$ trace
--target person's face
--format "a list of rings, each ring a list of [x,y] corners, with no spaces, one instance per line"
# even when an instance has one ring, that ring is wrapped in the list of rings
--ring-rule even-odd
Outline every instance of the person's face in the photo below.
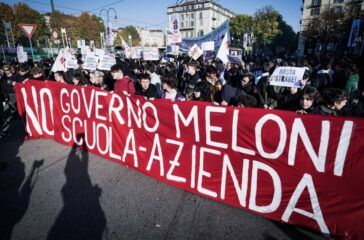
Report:
[[[8,69],[4,69],[4,71],[5,75],[10,76],[12,73],[11,68],[6,68]]]
[[[301,83],[302,89],[307,83],[308,79],[303,79],[302,78]]]
[[[301,97],[300,101],[300,105],[303,110],[306,110],[310,108],[313,104],[313,99],[312,99],[306,94],[305,94]]]
[[[117,71],[111,72],[111,74],[114,80],[118,80],[123,78],[123,72],[119,70],[120,71]]]
[[[64,80],[62,76],[56,73],[55,76],[56,83],[57,82],[65,83],[64,82]]]
[[[338,110],[342,109],[347,103],[347,101],[345,98],[344,100],[338,101],[337,100],[334,104],[335,109]]]
[[[209,73],[206,75],[210,78],[216,78],[216,76],[217,78],[216,73]]]
[[[78,85],[80,81],[76,78],[73,78],[73,83],[74,85]]]
[[[29,71],[25,70],[21,70],[20,69],[19,74],[22,76],[26,75]]]
[[[201,92],[199,91],[194,91],[194,97],[197,99],[201,97]]]
[[[42,73],[36,73],[32,76],[35,78],[39,78],[42,77]]]
[[[141,86],[143,90],[147,90],[149,87],[150,83],[149,79],[141,79],[140,82]]]
[[[241,85],[244,86],[248,84],[250,80],[249,77],[243,77],[241,80]]]
[[[196,68],[193,66],[188,66],[188,72],[190,75],[194,75],[196,71]]]
[[[162,85],[163,90],[171,89],[170,88],[170,86],[165,82],[163,82]]]

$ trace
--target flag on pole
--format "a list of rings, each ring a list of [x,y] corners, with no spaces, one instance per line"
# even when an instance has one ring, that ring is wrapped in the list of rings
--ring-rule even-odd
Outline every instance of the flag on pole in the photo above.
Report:
[[[126,58],[130,58],[132,54],[130,47],[128,45],[120,35],[118,36],[120,37],[122,44],[123,49],[124,47],[125,57]]]
[[[66,65],[66,61],[64,55],[64,49],[61,49],[59,52],[59,53],[52,67],[51,71],[53,72],[60,71],[65,71],[63,72],[67,71],[67,69],[65,65]]]
[[[217,54],[216,59],[220,59],[225,65],[229,60],[228,61],[229,49],[229,45],[227,35],[227,33],[225,33],[223,40],[220,46],[219,50]]]

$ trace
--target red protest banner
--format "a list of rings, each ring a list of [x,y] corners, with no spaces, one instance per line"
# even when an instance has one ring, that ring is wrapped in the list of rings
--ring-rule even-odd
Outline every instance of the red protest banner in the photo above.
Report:
[[[363,189],[364,179],[364,143],[361,139],[364,133],[364,123],[363,119],[307,115],[300,115],[290,112],[215,106],[199,102],[171,102],[159,100],[149,101],[136,97],[127,97],[109,93],[93,87],[78,87],[52,82],[29,81],[15,86],[20,114],[26,121],[26,128],[31,138],[52,138],[60,143],[71,146],[75,143],[80,146],[86,146],[90,152],[141,172],[158,180],[182,189],[253,212],[274,220],[310,228],[338,238],[363,239],[364,235],[362,224],[364,220]]]

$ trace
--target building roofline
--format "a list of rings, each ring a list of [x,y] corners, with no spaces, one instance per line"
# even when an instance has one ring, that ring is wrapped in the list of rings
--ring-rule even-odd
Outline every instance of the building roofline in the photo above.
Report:
[[[181,4],[177,4],[173,5],[167,7],[167,9],[181,6],[193,5],[198,4],[207,3],[211,3],[220,8],[232,14],[232,15],[236,15],[237,14],[232,11],[213,1],[205,1],[201,2],[191,1],[187,1],[189,2],[185,2]]]

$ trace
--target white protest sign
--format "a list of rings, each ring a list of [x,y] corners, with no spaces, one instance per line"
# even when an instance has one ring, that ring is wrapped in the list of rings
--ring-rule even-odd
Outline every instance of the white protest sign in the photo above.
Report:
[[[203,52],[196,43],[195,45],[193,45],[190,49],[188,53],[190,57],[191,57],[195,60],[197,60],[203,53]]]
[[[89,70],[96,70],[98,62],[98,57],[94,56],[95,55],[90,55],[88,54],[85,58],[83,66],[84,69]]]
[[[81,40],[77,40],[77,48],[81,48],[82,47],[82,43]]]
[[[96,56],[100,56],[100,57],[104,55],[105,53],[106,52],[102,49],[100,49],[96,48],[95,50],[95,54]]]
[[[158,61],[159,59],[159,49],[157,48],[148,47],[144,47],[143,50],[143,59],[147,61]]]
[[[81,46],[81,54],[84,54],[82,55],[86,54],[88,54],[86,53],[90,50],[89,46]]]
[[[69,58],[71,59],[66,59],[66,60],[65,64],[66,68],[70,69],[69,68],[77,69],[78,68],[77,59]]]
[[[24,52],[23,48],[24,47],[20,46],[18,47],[17,48],[17,58],[19,63],[22,63],[27,62],[28,58],[27,52]]]
[[[214,45],[214,41],[209,41],[207,42],[203,42],[201,45],[202,52],[203,51],[212,51],[216,48],[213,47],[215,47]]]
[[[277,67],[273,73],[272,76],[272,80],[270,81],[270,85],[280,86],[287,87],[291,87],[300,88],[301,86],[301,80],[303,79],[304,71],[305,73],[305,68],[291,67]]]
[[[143,48],[141,47],[132,47],[130,48],[131,52],[131,58],[134,59],[141,59],[142,57]]]
[[[100,70],[105,70],[110,71],[112,66],[116,64],[116,60],[114,55],[109,54],[105,54],[100,57],[100,61],[97,68]]]
[[[167,44],[174,44],[182,42],[182,36],[180,32],[181,31],[171,31],[167,29]]]

